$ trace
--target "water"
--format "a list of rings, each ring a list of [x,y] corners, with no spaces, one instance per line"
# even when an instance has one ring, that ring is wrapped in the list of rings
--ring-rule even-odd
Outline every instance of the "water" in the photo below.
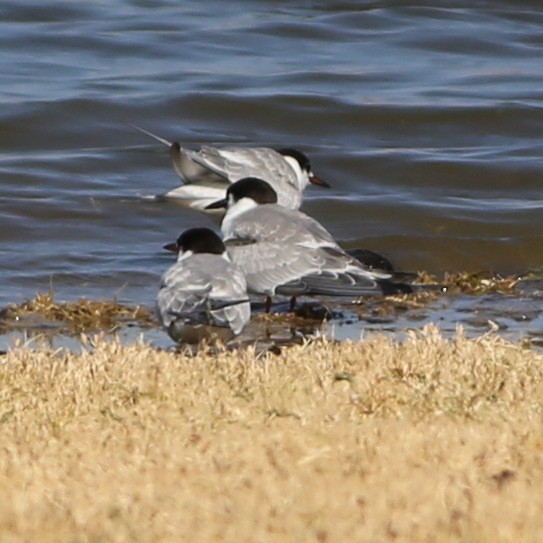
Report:
[[[308,1],[134,1],[88,2],[3,0],[0,6],[0,255],[0,305],[22,301],[52,287],[60,299],[116,297],[127,302],[152,305],[160,275],[172,260],[160,248],[187,227],[213,224],[209,218],[170,202],[151,202],[142,196],[169,191],[178,184],[165,148],[129,127],[132,122],[191,147],[209,143],[300,147],[311,157],[315,172],[334,186],[329,190],[309,188],[303,210],[321,221],[345,247],[365,247],[387,255],[398,268],[433,272],[490,269],[506,274],[542,268],[543,197],[543,9],[538,2],[420,2]]]

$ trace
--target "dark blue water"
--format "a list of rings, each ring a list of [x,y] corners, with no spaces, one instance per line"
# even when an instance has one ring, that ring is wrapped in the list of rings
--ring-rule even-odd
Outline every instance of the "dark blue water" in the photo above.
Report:
[[[365,247],[384,253],[398,268],[434,272],[491,269],[507,275],[543,267],[543,7],[537,2],[421,2],[305,1],[119,1],[92,3],[3,0],[0,6],[0,280],[0,305],[19,302],[51,287],[60,299],[111,297],[134,303],[153,304],[160,275],[172,260],[160,248],[188,226],[213,224],[209,218],[170,202],[147,201],[143,196],[166,192],[179,183],[170,165],[167,149],[127,126],[134,123],[191,147],[206,143],[300,147],[311,157],[315,172],[333,185],[330,191],[310,187],[303,210],[321,221],[345,247]]]

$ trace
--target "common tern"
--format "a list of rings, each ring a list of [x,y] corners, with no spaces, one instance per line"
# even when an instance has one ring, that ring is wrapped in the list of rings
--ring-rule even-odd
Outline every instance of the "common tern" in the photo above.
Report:
[[[174,243],[167,244],[164,248],[178,253],[178,261],[163,274],[157,300],[158,315],[163,326],[172,339],[177,342],[196,344],[205,339],[219,339],[225,342],[240,334],[250,319],[250,305],[247,293],[246,279],[242,271],[230,261],[225,251],[225,247],[220,237],[208,228],[193,228],[183,232]]]
[[[394,272],[369,268],[345,252],[322,225],[304,213],[277,205],[277,195],[268,182],[251,177],[240,180],[228,187],[226,197],[208,206],[212,209],[227,208],[221,227],[229,258],[245,273],[249,292],[267,295],[267,310],[271,303],[271,296],[276,295],[298,296],[304,294],[311,295],[356,296],[408,292],[412,290],[409,284],[395,282]]]
[[[265,178],[277,193],[277,204],[292,209],[298,209],[302,203],[303,193],[309,183],[329,188],[328,183],[314,175],[309,159],[303,152],[290,148],[276,150],[266,147],[237,147],[231,146],[219,148],[204,145],[198,150],[193,150],[183,147],[177,142],[171,142],[145,129],[132,125],[133,127],[169,147],[173,167],[183,182],[181,186],[168,192],[163,196],[183,200],[190,207],[204,211],[209,204],[223,197],[227,187],[240,179],[253,176]]]

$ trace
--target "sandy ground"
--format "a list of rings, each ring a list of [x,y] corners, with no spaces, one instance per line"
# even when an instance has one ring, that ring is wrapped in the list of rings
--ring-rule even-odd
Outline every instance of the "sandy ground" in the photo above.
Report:
[[[361,342],[318,341],[258,355],[252,350],[213,353],[203,352],[194,357],[157,350],[143,344],[126,346],[97,339],[86,341],[84,354],[21,347],[0,358],[0,486],[2,493],[0,540],[54,542],[157,541],[308,541],[483,542],[540,541],[543,530],[543,355],[488,334],[474,341],[462,337],[444,340],[436,328],[430,326],[401,343],[380,336]]]

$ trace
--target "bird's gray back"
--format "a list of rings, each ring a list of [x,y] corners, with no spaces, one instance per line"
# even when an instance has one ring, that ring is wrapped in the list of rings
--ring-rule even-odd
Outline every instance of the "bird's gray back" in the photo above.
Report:
[[[368,288],[378,288],[375,279],[381,276],[363,267],[358,261],[344,252],[322,225],[307,215],[275,205],[262,205],[239,216],[237,220],[232,222],[230,230],[224,233],[225,241],[230,258],[242,269],[246,276],[249,289],[254,292],[272,295],[277,287],[310,275],[319,275],[326,274],[329,280],[340,274],[353,273],[368,283]]]
[[[232,147],[218,148],[203,146],[200,150],[191,154],[191,159],[227,179],[231,183],[247,177],[256,177],[267,181],[277,193],[279,205],[295,209],[299,208],[302,198],[302,194],[296,173],[283,156],[271,148],[261,147],[254,148]]]
[[[218,255],[206,254],[196,254],[171,266],[164,274],[157,300],[157,307],[161,320],[166,328],[175,319],[177,315],[201,312],[205,310],[209,302],[220,302],[237,301],[247,299],[247,288],[244,274],[238,267]],[[211,311],[210,315],[216,326],[230,326],[237,335],[250,319],[250,307],[248,303],[239,303]]]

